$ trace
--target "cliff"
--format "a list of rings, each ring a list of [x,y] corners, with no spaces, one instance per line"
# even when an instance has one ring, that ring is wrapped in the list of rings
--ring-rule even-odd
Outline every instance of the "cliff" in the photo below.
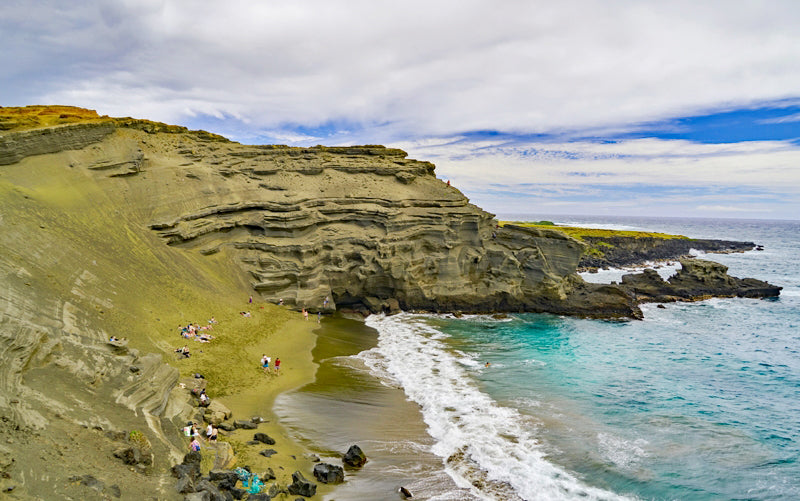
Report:
[[[461,192],[435,178],[433,164],[407,158],[406,152],[380,146],[292,148],[283,146],[245,146],[202,131],[134,119],[101,117],[91,111],[64,107],[0,108],[0,409],[0,430],[15,437],[0,447],[0,485],[12,474],[21,497],[48,498],[55,487],[73,489],[70,475],[100,470],[126,494],[146,488],[135,471],[113,459],[113,451],[125,442],[125,431],[142,430],[149,437],[157,461],[150,468],[163,474],[180,454],[177,426],[191,411],[174,389],[180,375],[161,358],[173,352],[174,326],[209,316],[218,308],[235,309],[249,293],[260,300],[315,310],[348,309],[364,313],[398,309],[477,312],[510,311],[548,312],[600,318],[637,318],[644,288],[587,284],[575,273],[587,245],[556,230],[507,225],[497,229],[492,215],[471,204]],[[166,500],[176,495],[168,482],[149,481],[147,493]],[[108,343],[111,335],[129,338],[128,344]],[[69,491],[77,499],[83,491]]]

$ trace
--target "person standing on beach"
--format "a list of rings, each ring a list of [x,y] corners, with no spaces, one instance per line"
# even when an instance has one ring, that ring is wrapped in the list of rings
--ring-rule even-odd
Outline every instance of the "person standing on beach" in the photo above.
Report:
[[[280,360],[277,356],[274,365],[276,374],[277,373],[279,372],[280,366]]]
[[[304,307],[302,310],[302,312],[303,316],[306,321],[309,319],[308,312]]]
[[[252,296],[249,296],[249,304],[252,304],[253,300]]]
[[[265,353],[262,357],[261,362],[262,367],[265,373],[269,371],[269,366],[270,358],[266,356],[266,354]]]

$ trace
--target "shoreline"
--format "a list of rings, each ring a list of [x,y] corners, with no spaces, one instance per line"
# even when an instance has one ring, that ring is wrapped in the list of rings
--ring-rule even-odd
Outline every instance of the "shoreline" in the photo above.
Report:
[[[278,396],[314,382],[318,367],[311,355],[317,342],[318,323],[303,320],[299,312],[288,311],[279,313],[289,316],[288,320],[272,326],[264,335],[243,346],[239,343],[235,346],[242,356],[237,361],[227,358],[219,360],[211,354],[199,365],[214,366],[215,377],[206,379],[212,401],[216,400],[230,410],[233,416],[225,422],[262,420],[255,429],[219,430],[218,444],[229,443],[233,451],[235,462],[224,467],[232,469],[247,466],[263,480],[262,473],[271,470],[276,479],[266,485],[276,484],[284,488],[292,483],[292,473],[299,471],[308,480],[317,484],[317,496],[328,494],[334,488],[316,480],[313,475],[314,455],[308,447],[281,424],[272,406]],[[219,446],[202,438],[200,442],[205,474],[220,455],[225,456],[227,447],[223,446],[220,453]],[[272,320],[278,311],[270,311],[277,306],[265,305],[267,309],[258,309],[252,304],[252,329],[262,326],[265,319]],[[226,343],[226,337],[241,339],[242,326],[221,323],[218,331],[225,331],[211,343]],[[242,379],[241,389],[231,391],[231,384],[214,380],[227,371],[232,379]],[[272,358],[270,372],[265,374],[257,364],[263,353]],[[195,423],[202,424],[201,437],[206,424],[200,417],[203,409],[192,399]],[[276,442],[270,445],[253,441],[255,433],[264,433]],[[214,386],[226,389],[223,396],[215,397],[213,391]],[[276,374],[273,363],[276,358],[281,358],[280,372]],[[183,381],[188,383],[193,380],[185,374],[187,366],[182,368]],[[261,455],[260,451],[269,450],[276,451],[270,456]],[[240,367],[241,360],[246,360],[252,367]],[[210,345],[203,351],[210,352]]]

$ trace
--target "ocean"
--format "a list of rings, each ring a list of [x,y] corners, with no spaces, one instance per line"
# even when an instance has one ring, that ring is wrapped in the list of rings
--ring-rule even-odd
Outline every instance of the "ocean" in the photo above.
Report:
[[[371,460],[360,470],[347,470],[347,481],[324,499],[397,499],[396,488],[405,486],[420,500],[651,499],[655,500],[800,499],[800,221],[724,220],[526,215],[503,215],[500,220],[551,220],[558,224],[664,232],[692,237],[751,241],[764,246],[764,251],[700,256],[727,265],[732,276],[758,278],[783,287],[779,299],[715,299],[694,303],[643,305],[644,320],[623,322],[578,319],[544,314],[515,314],[499,320],[486,316],[415,315],[371,316],[365,322],[336,318],[323,321],[314,355],[320,365],[316,382],[278,398],[275,409],[282,423],[330,463],[353,444],[358,444]],[[612,270],[583,277],[596,282],[618,280],[623,272]],[[658,270],[667,277],[674,270],[664,266]]]

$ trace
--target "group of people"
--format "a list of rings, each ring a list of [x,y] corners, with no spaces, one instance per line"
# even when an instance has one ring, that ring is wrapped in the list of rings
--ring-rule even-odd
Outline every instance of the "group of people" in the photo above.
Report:
[[[213,325],[217,323],[214,317],[212,318],[208,320],[208,324],[201,326],[196,323],[190,323],[185,326],[179,326],[181,330],[181,336],[186,339],[193,339],[202,342],[209,342],[215,338],[207,331],[213,330]]]
[[[191,441],[189,447],[191,451],[198,451],[201,449],[200,438],[200,434],[197,425],[193,421],[189,421],[183,429],[184,435],[191,438]],[[213,442],[217,441],[218,433],[218,429],[210,423],[209,423],[205,431],[205,440],[208,442]]]
[[[215,338],[208,331],[212,330],[217,321],[213,316],[208,320],[207,325],[200,326],[199,324],[191,322],[186,325],[180,325],[180,335],[185,339],[192,339],[199,342],[209,342]],[[179,354],[180,358],[189,358],[191,355],[190,351],[186,345],[176,348],[174,351]]]
[[[271,357],[269,357],[265,354],[263,354],[261,360],[261,366],[265,373],[269,373],[270,371]],[[276,357],[274,364],[274,373],[279,373],[281,363],[280,359]]]

